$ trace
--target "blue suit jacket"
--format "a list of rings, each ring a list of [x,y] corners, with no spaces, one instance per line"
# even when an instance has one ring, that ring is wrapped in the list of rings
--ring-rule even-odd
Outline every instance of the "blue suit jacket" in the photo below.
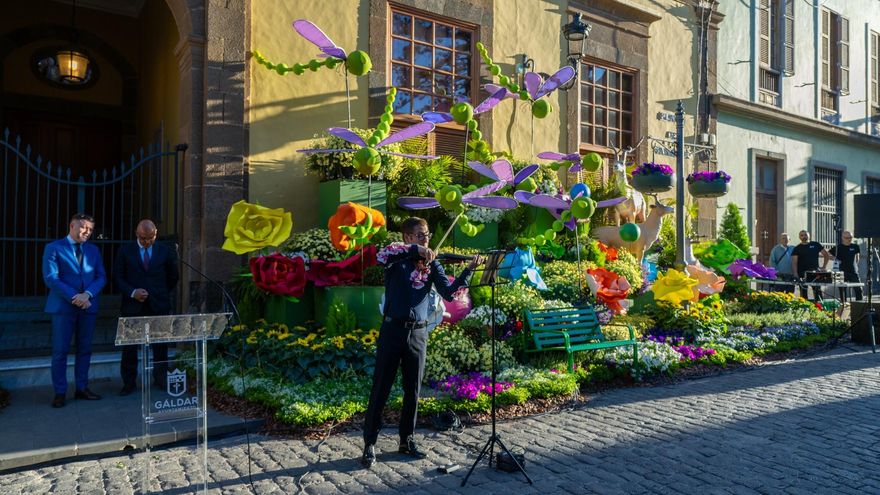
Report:
[[[96,313],[98,309],[98,295],[106,283],[106,276],[100,253],[97,247],[90,243],[83,243],[83,265],[81,269],[77,261],[74,249],[66,237],[48,244],[45,248],[42,263],[43,279],[50,290],[45,307],[45,313],[74,313],[81,310],[71,303],[72,298],[79,293],[87,291],[92,294],[91,305],[85,312],[90,313]]]

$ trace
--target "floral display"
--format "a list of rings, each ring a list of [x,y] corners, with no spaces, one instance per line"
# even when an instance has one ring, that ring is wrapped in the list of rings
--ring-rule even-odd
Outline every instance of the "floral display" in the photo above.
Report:
[[[752,292],[742,297],[739,301],[739,308],[742,312],[749,313],[763,313],[787,311],[798,311],[809,312],[815,309],[813,303],[803,298],[792,293],[784,292]]]
[[[315,259],[328,260],[335,260],[339,254],[331,242],[328,229],[320,228],[314,228],[303,232],[295,232],[289,241],[282,245],[279,251],[285,254],[302,253],[307,260]]]
[[[663,335],[657,336],[652,335],[647,337],[647,340],[668,344],[681,355],[681,361],[698,361],[717,353],[714,349],[691,345],[684,344],[684,339],[680,337],[671,337]]]
[[[490,395],[499,393],[505,391],[513,385],[509,382],[501,381],[496,381],[494,389],[492,388],[491,377],[479,372],[472,372],[464,375],[452,375],[441,381],[436,384],[436,388],[440,391],[450,394],[453,398],[460,399],[476,399],[481,392]]]
[[[642,175],[651,175],[655,174],[670,175],[674,175],[674,170],[671,166],[664,164],[659,164],[652,162],[645,162],[633,170],[632,174],[633,176]]]
[[[699,182],[709,182],[722,181],[728,184],[731,180],[731,176],[723,171],[700,171],[688,175],[686,179],[688,183]]]
[[[708,296],[722,292],[726,283],[726,279],[722,276],[718,275],[711,270],[706,269],[696,265],[689,265],[685,268],[689,276],[699,282],[693,287],[695,300],[701,296]]]
[[[681,354],[667,344],[654,341],[648,340],[639,343],[638,356],[639,362],[634,365],[632,349],[627,347],[617,347],[610,350],[605,356],[606,360],[614,364],[628,367],[634,376],[641,376],[652,373],[667,372],[681,362]]]
[[[776,279],[776,271],[774,268],[768,267],[759,262],[754,262],[749,259],[738,259],[729,265],[728,269],[731,275],[734,279],[738,279],[743,276],[745,277],[767,279]]]
[[[623,277],[603,268],[596,268],[587,271],[586,281],[597,302],[604,304],[611,310],[618,314],[625,313],[627,308],[631,305],[631,301],[624,301],[631,288],[629,282]]]
[[[683,337],[689,342],[695,342],[710,339],[723,333],[727,327],[727,320],[723,312],[724,306],[717,294],[696,302],[692,302],[686,307],[665,302],[660,302],[646,312],[655,322],[654,328],[650,329],[649,334],[657,336],[662,335]]]
[[[269,255],[251,258],[249,263],[254,283],[260,289],[272,294],[297,298],[302,297],[306,283],[305,261],[300,257],[288,257],[278,253]]]
[[[336,212],[328,221],[328,226],[331,242],[336,249],[343,252],[348,252],[362,248],[377,231],[385,225],[385,218],[380,211],[352,202],[339,205]]]
[[[677,306],[683,302],[694,299],[693,288],[698,285],[698,281],[677,270],[671,269],[663,274],[658,275],[657,279],[652,286],[655,301],[665,301]]]
[[[730,274],[728,268],[735,260],[748,258],[748,254],[743,251],[727,239],[720,239],[716,241],[700,243],[693,246],[693,254],[702,264],[726,274]]]
[[[268,208],[241,200],[232,205],[228,214],[224,232],[225,239],[222,248],[240,255],[264,248],[278,246],[289,238],[292,228],[292,218],[290,212],[285,212],[283,208]]]
[[[358,253],[344,260],[340,261],[310,260],[307,279],[317,287],[347,285],[354,285],[361,282],[363,272],[365,268],[376,264],[376,247],[370,244]]]
[[[488,208],[470,205],[465,211],[464,216],[471,222],[477,224],[486,224],[497,223],[501,220],[506,211],[495,208]],[[455,218],[454,212],[449,212],[452,219]]]

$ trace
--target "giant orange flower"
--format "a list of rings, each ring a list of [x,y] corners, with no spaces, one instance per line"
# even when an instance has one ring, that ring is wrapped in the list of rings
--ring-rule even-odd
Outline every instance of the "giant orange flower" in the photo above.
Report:
[[[631,302],[624,299],[631,288],[631,286],[625,278],[611,271],[601,268],[587,270],[586,280],[597,302],[602,303],[617,314],[624,313],[629,306]]]
[[[607,246],[601,242],[598,242],[598,249],[606,255],[606,262],[610,262],[614,261],[618,259],[618,253],[617,249],[613,247]]]
[[[328,228],[330,232],[331,242],[338,251],[348,251],[354,247],[356,249],[364,244],[362,243],[357,246],[353,246],[354,239],[348,234],[339,228],[342,227],[350,227],[369,226],[363,233],[368,237],[373,235],[367,231],[376,230],[386,224],[385,218],[381,212],[363,205],[350,202],[343,204],[339,205],[335,214],[328,220]]]

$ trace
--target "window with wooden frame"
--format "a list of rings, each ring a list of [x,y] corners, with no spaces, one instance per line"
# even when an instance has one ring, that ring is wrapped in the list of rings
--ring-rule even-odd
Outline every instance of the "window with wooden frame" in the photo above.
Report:
[[[839,114],[839,96],[849,94],[849,23],[848,19],[823,7],[821,15],[821,67],[822,81],[821,104],[823,112],[823,117]]]
[[[880,136],[880,33],[871,31],[870,35],[869,58],[870,58],[869,69],[870,73],[869,75],[870,87],[869,91],[870,103],[870,127],[869,132],[873,135]]]
[[[794,0],[760,0],[759,23],[759,102],[776,106],[780,106],[781,80],[782,75],[790,76],[794,74]]]
[[[634,96],[636,85],[636,71],[628,69],[608,67],[585,61],[581,65],[582,75],[580,87],[580,145],[592,145],[591,149],[595,147],[608,148],[615,147],[620,148],[632,145],[635,126],[634,109],[636,102]]]
[[[476,28],[445,19],[436,18],[430,14],[401,9],[391,5],[390,73],[392,86],[398,88],[397,99],[394,106],[395,113],[419,115],[429,111],[448,111],[455,100],[473,102],[475,93],[475,60]]]
[[[405,126],[416,119],[407,119],[404,115],[418,115],[430,111],[446,112],[457,101],[473,102],[477,93],[478,73],[476,46],[478,39],[478,27],[428,13],[400,7],[392,4],[390,8],[390,84],[398,89],[393,111],[404,116],[395,127]],[[465,136],[463,126],[453,123],[438,125],[435,132],[429,135],[429,153],[459,156],[464,152]]]

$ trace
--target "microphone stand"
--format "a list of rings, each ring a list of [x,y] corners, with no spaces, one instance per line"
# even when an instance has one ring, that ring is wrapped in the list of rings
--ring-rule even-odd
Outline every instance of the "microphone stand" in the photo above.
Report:
[[[241,320],[236,304],[231,296],[224,286],[210,277],[194,266],[183,259],[179,252],[179,245],[175,243],[174,246],[179,261],[212,285],[221,291],[224,299],[224,309],[228,306],[234,314],[237,323],[240,324]]]

